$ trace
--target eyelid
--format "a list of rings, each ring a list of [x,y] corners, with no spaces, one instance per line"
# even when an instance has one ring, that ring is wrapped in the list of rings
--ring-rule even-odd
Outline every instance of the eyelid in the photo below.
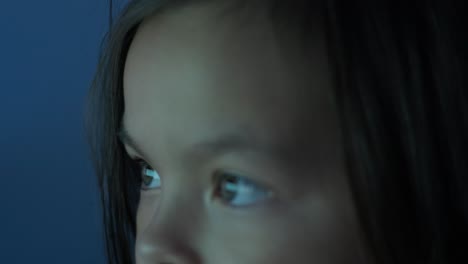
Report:
[[[134,162],[139,163],[137,164],[141,167],[139,168],[146,167],[151,167],[146,161],[140,158],[138,158],[134,160],[136,161]]]
[[[277,193],[274,188],[270,188],[268,184],[265,184],[256,180],[252,179],[252,177],[244,176],[245,174],[234,172],[231,170],[217,170],[213,176],[213,183],[215,187],[214,191],[212,194],[212,199],[216,199],[220,201],[224,206],[236,210],[245,210],[251,208],[257,208],[258,206],[262,206],[266,202],[273,201],[277,199]],[[232,176],[241,179],[241,181],[249,185],[253,185],[258,192],[256,193],[263,193],[264,198],[261,198],[251,204],[241,205],[234,205],[229,202],[223,201],[222,197],[214,197],[220,195],[219,185],[225,176]],[[236,187],[235,190],[239,190]]]
[[[251,173],[245,173],[235,169],[216,169],[212,175],[212,183],[214,187],[218,184],[221,177],[227,175],[235,176],[241,178],[250,183],[254,185],[260,190],[265,191],[265,193],[268,193],[268,200],[277,200],[281,195],[275,187],[271,184],[269,184],[262,180],[259,180],[260,177],[256,177],[255,175],[251,176],[250,177]],[[142,170],[144,167],[148,167],[152,170],[156,170],[151,166],[142,158],[135,156],[131,156],[129,155],[133,162],[137,164],[138,168],[137,179],[139,183],[139,186],[142,191],[149,191],[153,189],[159,189],[157,188],[149,188],[145,189],[141,187],[142,183]],[[234,206],[224,203],[228,207],[236,209],[240,209],[250,207],[255,207],[255,205],[239,206]],[[156,175],[160,178],[159,174],[155,171]]]
[[[273,186],[273,185],[268,183],[263,180],[262,179],[261,181],[259,176],[255,176],[255,174],[249,173],[244,173],[234,169],[220,169],[215,171],[213,179],[214,181],[212,182],[216,183],[216,180],[221,176],[225,174],[236,176],[243,178],[252,183],[262,188],[263,189],[272,191],[275,195],[279,194],[278,189]]]

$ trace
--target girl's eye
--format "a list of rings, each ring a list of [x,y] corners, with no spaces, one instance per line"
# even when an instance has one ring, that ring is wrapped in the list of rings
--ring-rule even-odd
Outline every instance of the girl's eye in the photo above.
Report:
[[[141,160],[136,160],[139,165],[139,167],[140,171],[138,176],[141,177],[141,187],[140,187],[142,191],[146,191],[151,189],[160,188],[161,186],[161,181],[160,177],[157,172],[148,165],[145,161]]]
[[[233,207],[240,207],[252,205],[261,201],[267,199],[272,196],[272,192],[245,178],[232,174],[225,173],[221,173],[216,175],[216,184],[215,195],[219,197],[223,202]]]

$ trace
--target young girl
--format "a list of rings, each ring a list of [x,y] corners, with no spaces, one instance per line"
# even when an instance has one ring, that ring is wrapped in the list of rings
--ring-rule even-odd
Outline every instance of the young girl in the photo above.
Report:
[[[133,0],[128,3],[107,37],[89,97],[88,128],[92,153],[101,190],[109,263],[175,263],[241,264],[312,263],[316,264],[381,263],[468,263],[468,196],[466,191],[468,170],[468,96],[464,68],[466,64],[466,43],[462,43],[461,5],[448,1],[368,0],[276,1],[272,0],[190,1]]]

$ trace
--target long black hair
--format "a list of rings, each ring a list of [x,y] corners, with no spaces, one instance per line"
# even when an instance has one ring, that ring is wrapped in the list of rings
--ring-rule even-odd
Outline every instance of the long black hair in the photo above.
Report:
[[[341,124],[347,168],[355,201],[368,246],[378,263],[468,263],[468,180],[468,136],[467,45],[464,26],[465,7],[462,1],[448,0],[327,0],[305,1],[253,0],[249,1],[233,0],[238,8],[254,2],[261,2],[272,10],[272,21],[281,21],[291,26],[302,29],[306,35],[312,21],[322,20],[327,34],[328,52],[334,73],[334,94]],[[202,0],[133,0],[128,3],[113,23],[103,42],[99,63],[88,97],[86,125],[90,149],[101,192],[108,263],[134,263],[135,221],[139,195],[137,181],[129,159],[117,137],[124,108],[122,85],[123,68],[129,46],[141,22],[148,17],[181,5],[198,4]]]

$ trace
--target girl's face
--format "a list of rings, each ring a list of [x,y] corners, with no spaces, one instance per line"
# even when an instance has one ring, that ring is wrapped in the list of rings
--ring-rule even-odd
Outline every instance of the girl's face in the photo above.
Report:
[[[217,8],[207,5],[181,9],[149,19],[140,28],[130,48],[124,71],[124,90],[125,110],[123,122],[127,135],[123,140],[129,155],[146,161],[149,165],[142,173],[144,181],[137,217],[136,263],[205,263],[209,264],[310,263],[324,264],[347,263],[364,263],[361,237],[345,171],[337,117],[331,94],[332,85],[323,32],[316,30],[306,47],[291,31],[277,32],[266,16],[258,13],[245,18],[238,14],[216,20]]]

